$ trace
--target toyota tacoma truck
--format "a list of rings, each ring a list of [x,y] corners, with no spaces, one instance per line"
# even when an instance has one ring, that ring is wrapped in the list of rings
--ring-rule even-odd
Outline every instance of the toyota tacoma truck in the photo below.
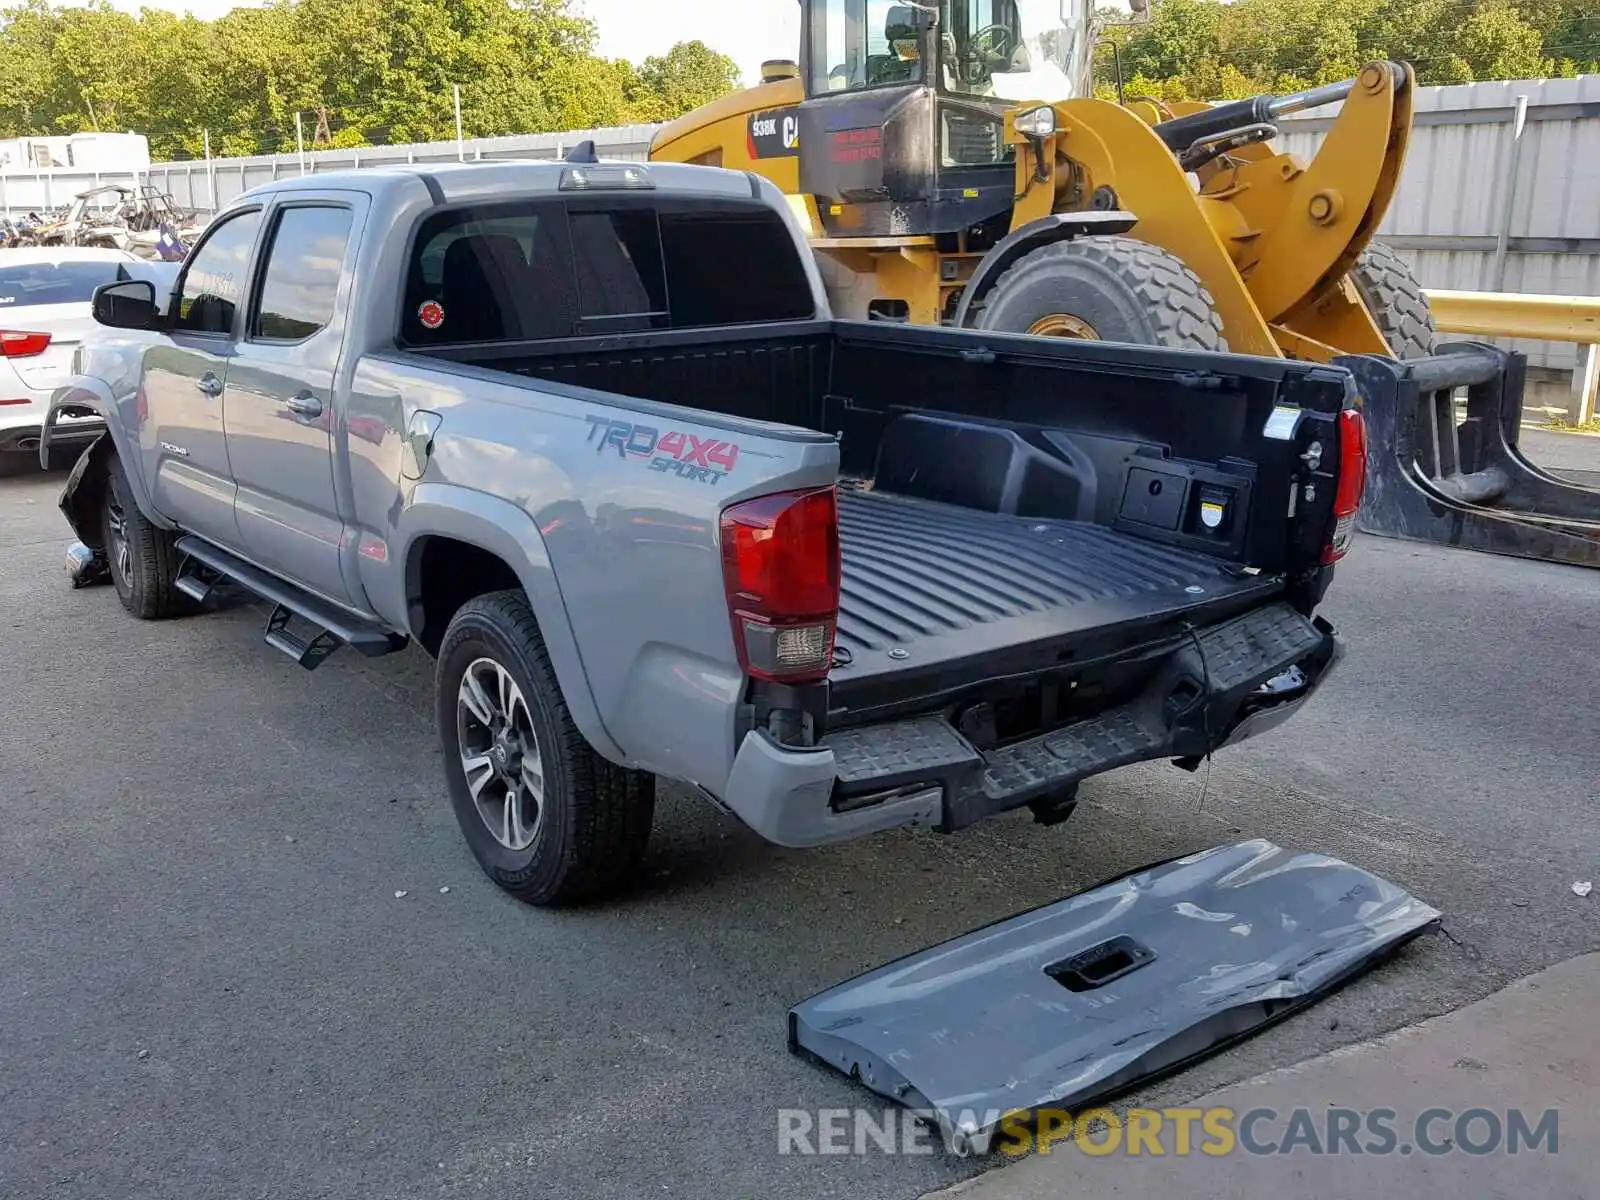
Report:
[[[54,414],[100,416],[108,432],[77,461],[61,505],[133,616],[151,620],[198,612],[225,587],[264,600],[266,643],[311,669],[338,647],[378,656],[415,644],[436,660],[436,714],[450,797],[468,845],[493,881],[529,903],[553,904],[615,891],[638,865],[652,824],[656,779],[681,781],[778,845],[809,847],[909,825],[949,832],[1024,806],[1046,825],[1066,818],[1083,778],[1140,760],[1171,759],[1191,769],[1213,751],[1284,721],[1317,689],[1340,654],[1334,630],[1314,612],[1348,543],[1365,476],[1364,433],[1348,371],[1281,360],[833,319],[803,234],[779,191],[752,175],[694,166],[583,160],[386,168],[281,181],[245,194],[216,216],[167,296],[147,281],[116,282],[95,295],[98,330],[51,404]]]

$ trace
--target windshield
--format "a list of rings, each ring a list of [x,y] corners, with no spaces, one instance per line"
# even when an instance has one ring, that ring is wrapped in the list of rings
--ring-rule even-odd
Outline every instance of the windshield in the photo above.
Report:
[[[940,3],[943,83],[947,91],[1018,101],[1034,100],[1052,102],[1089,94],[1092,47],[1089,0],[944,0]]]

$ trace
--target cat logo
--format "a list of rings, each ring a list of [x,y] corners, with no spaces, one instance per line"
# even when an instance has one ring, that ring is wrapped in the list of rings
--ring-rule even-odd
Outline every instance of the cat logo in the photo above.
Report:
[[[748,150],[753,160],[781,157],[793,157],[798,153],[799,141],[798,115],[795,109],[755,113],[750,118],[748,132]]]

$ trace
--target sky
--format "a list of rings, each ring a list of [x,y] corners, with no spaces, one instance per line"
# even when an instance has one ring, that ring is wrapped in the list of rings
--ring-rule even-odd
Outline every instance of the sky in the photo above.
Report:
[[[799,0],[725,0],[720,4],[689,5],[665,0],[578,0],[578,4],[599,28],[599,52],[607,58],[626,58],[637,63],[648,55],[664,53],[679,41],[700,40],[737,61],[747,83],[758,83],[763,60],[799,56]]]
[[[574,0],[574,5],[598,25],[600,55],[610,58],[626,58],[637,63],[649,55],[663,54],[679,41],[700,40],[737,61],[747,83],[759,83],[760,63],[771,58],[794,58],[798,56],[799,0],[748,0],[691,6],[668,0]],[[131,11],[147,6],[214,18],[239,5],[238,0],[112,0],[116,7]]]

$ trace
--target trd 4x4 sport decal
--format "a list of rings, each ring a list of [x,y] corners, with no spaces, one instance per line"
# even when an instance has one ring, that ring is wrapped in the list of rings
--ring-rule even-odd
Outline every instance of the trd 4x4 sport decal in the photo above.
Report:
[[[741,449],[734,443],[673,430],[661,431],[654,427],[593,415],[586,418],[589,425],[588,441],[594,445],[597,453],[604,453],[608,447],[614,448],[619,458],[647,460],[652,471],[671,474],[694,481],[716,485],[736,468]]]

